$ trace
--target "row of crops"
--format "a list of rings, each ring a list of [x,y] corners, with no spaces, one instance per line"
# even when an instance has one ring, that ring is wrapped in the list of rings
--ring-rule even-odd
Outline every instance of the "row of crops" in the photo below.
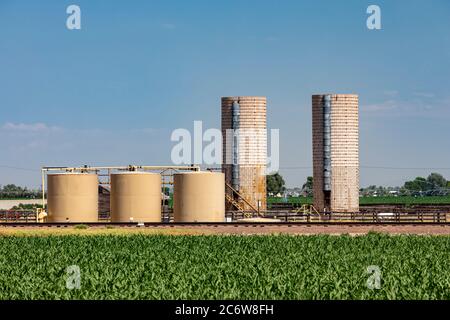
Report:
[[[445,196],[416,196],[418,197],[410,196],[386,197],[360,197],[360,204],[363,205],[389,204],[393,204],[416,205],[443,205],[450,204],[450,195]]]
[[[439,236],[394,236],[371,234],[365,236],[194,236],[84,236],[0,237],[0,299],[239,299],[423,299],[450,298],[450,237]]]
[[[376,197],[360,197],[360,205],[392,205],[396,204],[411,205],[441,205],[450,204],[450,195],[446,196],[424,196],[420,197],[408,196],[398,196]],[[285,199],[281,198],[270,197],[268,199],[268,203],[280,203],[284,202],[300,204],[313,204],[313,197],[289,197]]]

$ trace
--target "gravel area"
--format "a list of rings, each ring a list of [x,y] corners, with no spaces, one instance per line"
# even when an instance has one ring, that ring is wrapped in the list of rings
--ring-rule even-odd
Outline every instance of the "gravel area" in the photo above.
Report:
[[[75,234],[84,235],[107,234],[130,234],[134,233],[155,234],[184,235],[219,234],[245,235],[260,234],[294,234],[303,235],[324,234],[341,235],[339,234],[362,235],[371,232],[377,232],[391,234],[445,235],[450,235],[450,224],[440,224],[442,225],[431,224],[387,225],[389,224],[367,225],[350,225],[346,224],[338,225],[333,224],[325,225],[286,224],[284,225],[262,224],[231,224],[229,225],[152,225],[144,227],[127,226],[125,227],[117,226],[113,227],[97,226],[91,226],[86,229],[78,229],[72,226],[61,227],[51,226],[53,227],[45,226],[40,227],[32,226],[22,226],[18,227],[4,226],[0,226],[0,235],[26,235],[35,236],[56,234],[54,235]]]

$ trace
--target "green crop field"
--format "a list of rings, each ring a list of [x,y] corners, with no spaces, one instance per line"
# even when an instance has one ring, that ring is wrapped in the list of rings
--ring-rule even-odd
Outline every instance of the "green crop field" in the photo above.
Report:
[[[450,204],[450,196],[425,196],[421,197],[405,196],[401,196],[397,197],[360,197],[360,204],[364,205],[385,204],[396,204],[415,205],[415,204],[419,205],[423,204],[427,205],[431,205]]]
[[[360,197],[360,205],[370,205],[383,204],[387,205],[391,204],[418,205],[424,204],[425,205],[437,205],[450,204],[450,195],[448,196],[429,196],[417,197],[409,196],[387,197]],[[291,203],[308,204],[313,204],[313,197],[291,197],[287,198],[287,202]],[[272,198],[268,198],[268,203],[280,203],[286,201],[282,198]]]
[[[450,299],[450,236],[392,236],[376,234],[363,236],[161,236],[136,235],[128,236],[0,236],[0,299],[6,299],[252,299]],[[367,272],[368,266],[378,266],[381,272],[380,289],[369,289],[366,284],[375,278]],[[80,273],[79,288],[74,287],[74,268],[67,274],[67,266],[78,265]]]
[[[301,204],[312,204],[313,202],[313,198],[311,197],[289,197],[285,199],[284,198],[268,197],[267,200],[268,203],[284,203],[282,202]]]

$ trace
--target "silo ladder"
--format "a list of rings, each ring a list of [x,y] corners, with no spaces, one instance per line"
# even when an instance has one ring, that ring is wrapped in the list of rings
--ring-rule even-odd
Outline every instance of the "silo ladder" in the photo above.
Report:
[[[255,207],[236,190],[229,184],[226,181],[226,187],[232,191],[231,195],[226,192],[225,193],[226,200],[230,203],[237,209],[241,212],[242,212],[245,218],[249,218],[253,217],[254,213],[257,216],[261,215],[262,216]],[[241,199],[245,204],[246,204],[250,207],[251,211],[252,212],[247,212],[236,199],[237,198]]]

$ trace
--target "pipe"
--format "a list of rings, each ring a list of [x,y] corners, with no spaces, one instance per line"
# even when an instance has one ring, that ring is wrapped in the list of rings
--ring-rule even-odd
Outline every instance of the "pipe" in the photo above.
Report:
[[[331,191],[331,95],[324,95],[323,112],[323,164],[324,162],[323,171],[324,175],[323,177],[324,187],[324,191]]]
[[[240,106],[238,102],[234,100],[232,107],[232,125],[233,133],[232,156],[232,185],[235,190],[239,190],[240,183],[239,182],[240,178],[239,177],[239,138],[240,116]]]
[[[170,169],[177,170],[181,170],[200,171],[200,166],[196,165],[188,166],[138,166],[132,165],[134,166],[116,166],[94,167],[43,167],[42,170],[45,171],[64,171],[68,172],[79,171],[90,171],[109,170],[107,169],[114,170],[124,170],[133,171],[129,168],[137,169],[148,170],[165,170]]]

